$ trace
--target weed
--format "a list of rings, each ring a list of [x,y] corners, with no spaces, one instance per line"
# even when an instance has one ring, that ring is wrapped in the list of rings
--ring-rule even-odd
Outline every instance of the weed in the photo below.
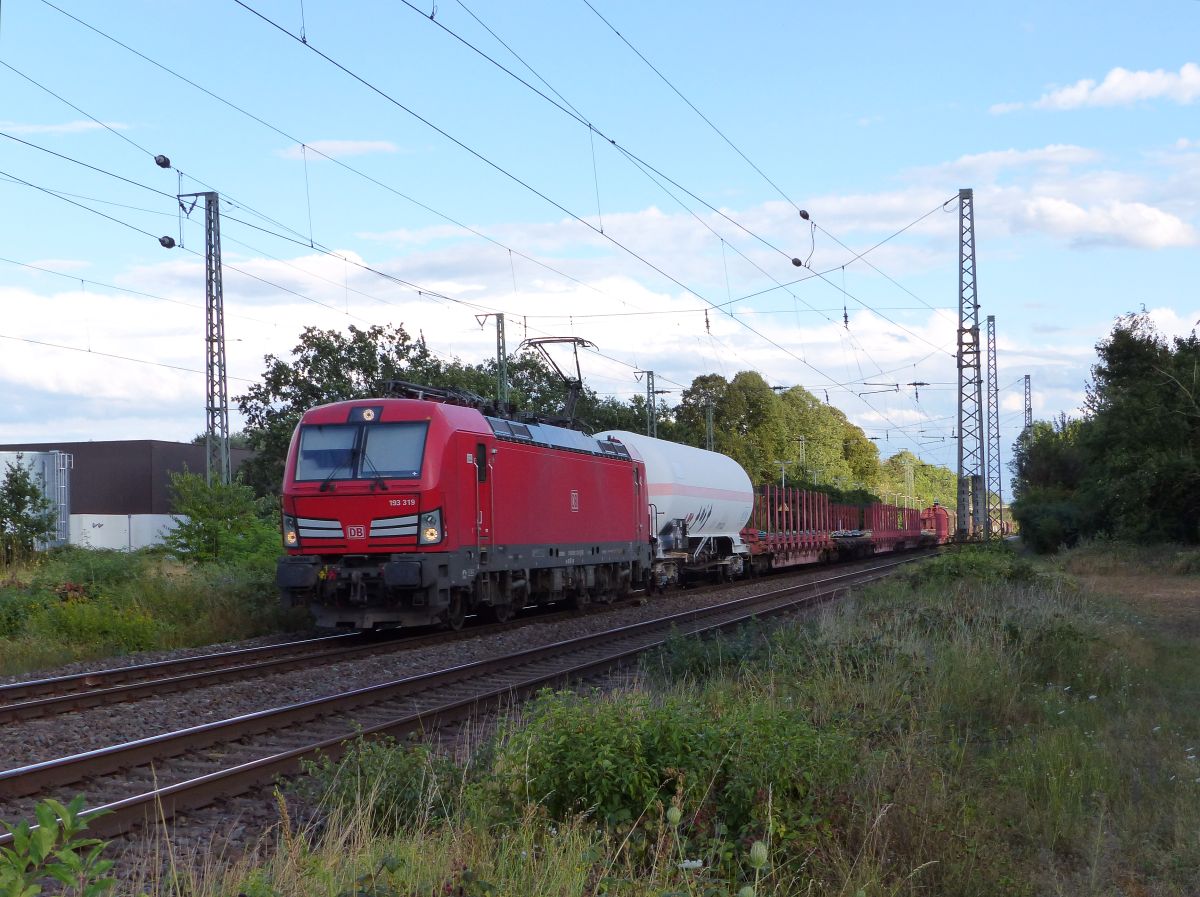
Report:
[[[114,862],[102,856],[106,846],[105,841],[81,836],[88,823],[80,817],[85,798],[78,796],[66,805],[51,799],[41,801],[35,808],[36,827],[25,821],[12,825],[0,823],[13,836],[12,847],[0,848],[0,893],[14,897],[35,897],[42,892],[41,881],[50,877],[82,897],[97,897],[112,888],[116,879],[107,876]]]

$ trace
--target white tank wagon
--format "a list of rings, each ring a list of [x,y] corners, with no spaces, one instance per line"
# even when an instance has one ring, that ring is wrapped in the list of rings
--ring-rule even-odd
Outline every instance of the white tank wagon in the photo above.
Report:
[[[750,478],[737,462],[722,454],[625,431],[607,431],[596,434],[597,439],[613,438],[645,462],[651,515],[651,529],[657,536],[655,570],[659,585],[703,575],[719,579],[740,575],[749,552],[741,538],[741,531],[749,521],[753,508],[754,495]]]

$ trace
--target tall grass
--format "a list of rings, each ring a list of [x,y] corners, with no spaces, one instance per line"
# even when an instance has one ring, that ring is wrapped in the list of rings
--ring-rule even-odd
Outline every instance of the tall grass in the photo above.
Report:
[[[644,665],[638,684],[608,694],[546,694],[514,715],[462,765],[420,743],[361,745],[344,762],[318,764],[288,803],[316,822],[298,826],[287,814],[262,858],[194,875],[181,867],[174,879],[148,877],[149,894],[245,895],[540,895],[870,897],[1033,895],[1189,895],[1200,891],[1200,713],[1193,699],[1200,663],[1193,644],[1168,627],[1146,625],[1147,612],[1086,593],[1059,567],[1033,568],[1005,552],[975,552],[924,569],[903,581],[877,585],[797,626],[754,626],[713,641],[676,640]]]
[[[287,622],[279,610],[270,570],[253,566],[183,565],[153,553],[70,548],[49,553],[26,566],[8,568],[0,585],[0,674],[20,673],[73,661],[110,657],[134,651],[192,646],[252,636],[276,629]]]

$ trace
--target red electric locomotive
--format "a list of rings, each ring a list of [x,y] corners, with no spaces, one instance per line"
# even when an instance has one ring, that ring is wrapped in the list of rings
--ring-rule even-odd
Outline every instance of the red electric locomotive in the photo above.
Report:
[[[617,440],[598,440],[571,429],[492,417],[448,391],[427,390],[417,399],[382,398],[339,402],[308,410],[298,425],[289,448],[282,498],[285,556],[279,561],[276,580],[287,603],[310,606],[319,626],[363,629],[441,623],[457,629],[472,611],[502,621],[527,604],[567,600],[577,603],[611,600],[642,584],[651,563],[644,464]]]

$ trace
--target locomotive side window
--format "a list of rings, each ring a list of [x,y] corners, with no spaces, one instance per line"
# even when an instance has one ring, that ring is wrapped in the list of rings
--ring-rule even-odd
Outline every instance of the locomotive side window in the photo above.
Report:
[[[337,424],[333,425],[307,425],[302,427],[296,475],[297,480],[324,480],[328,478],[349,479],[354,476],[354,449],[357,433],[360,428],[356,425]]]
[[[366,426],[363,453],[358,477],[417,478],[420,474],[428,425],[425,421],[370,425]]]

